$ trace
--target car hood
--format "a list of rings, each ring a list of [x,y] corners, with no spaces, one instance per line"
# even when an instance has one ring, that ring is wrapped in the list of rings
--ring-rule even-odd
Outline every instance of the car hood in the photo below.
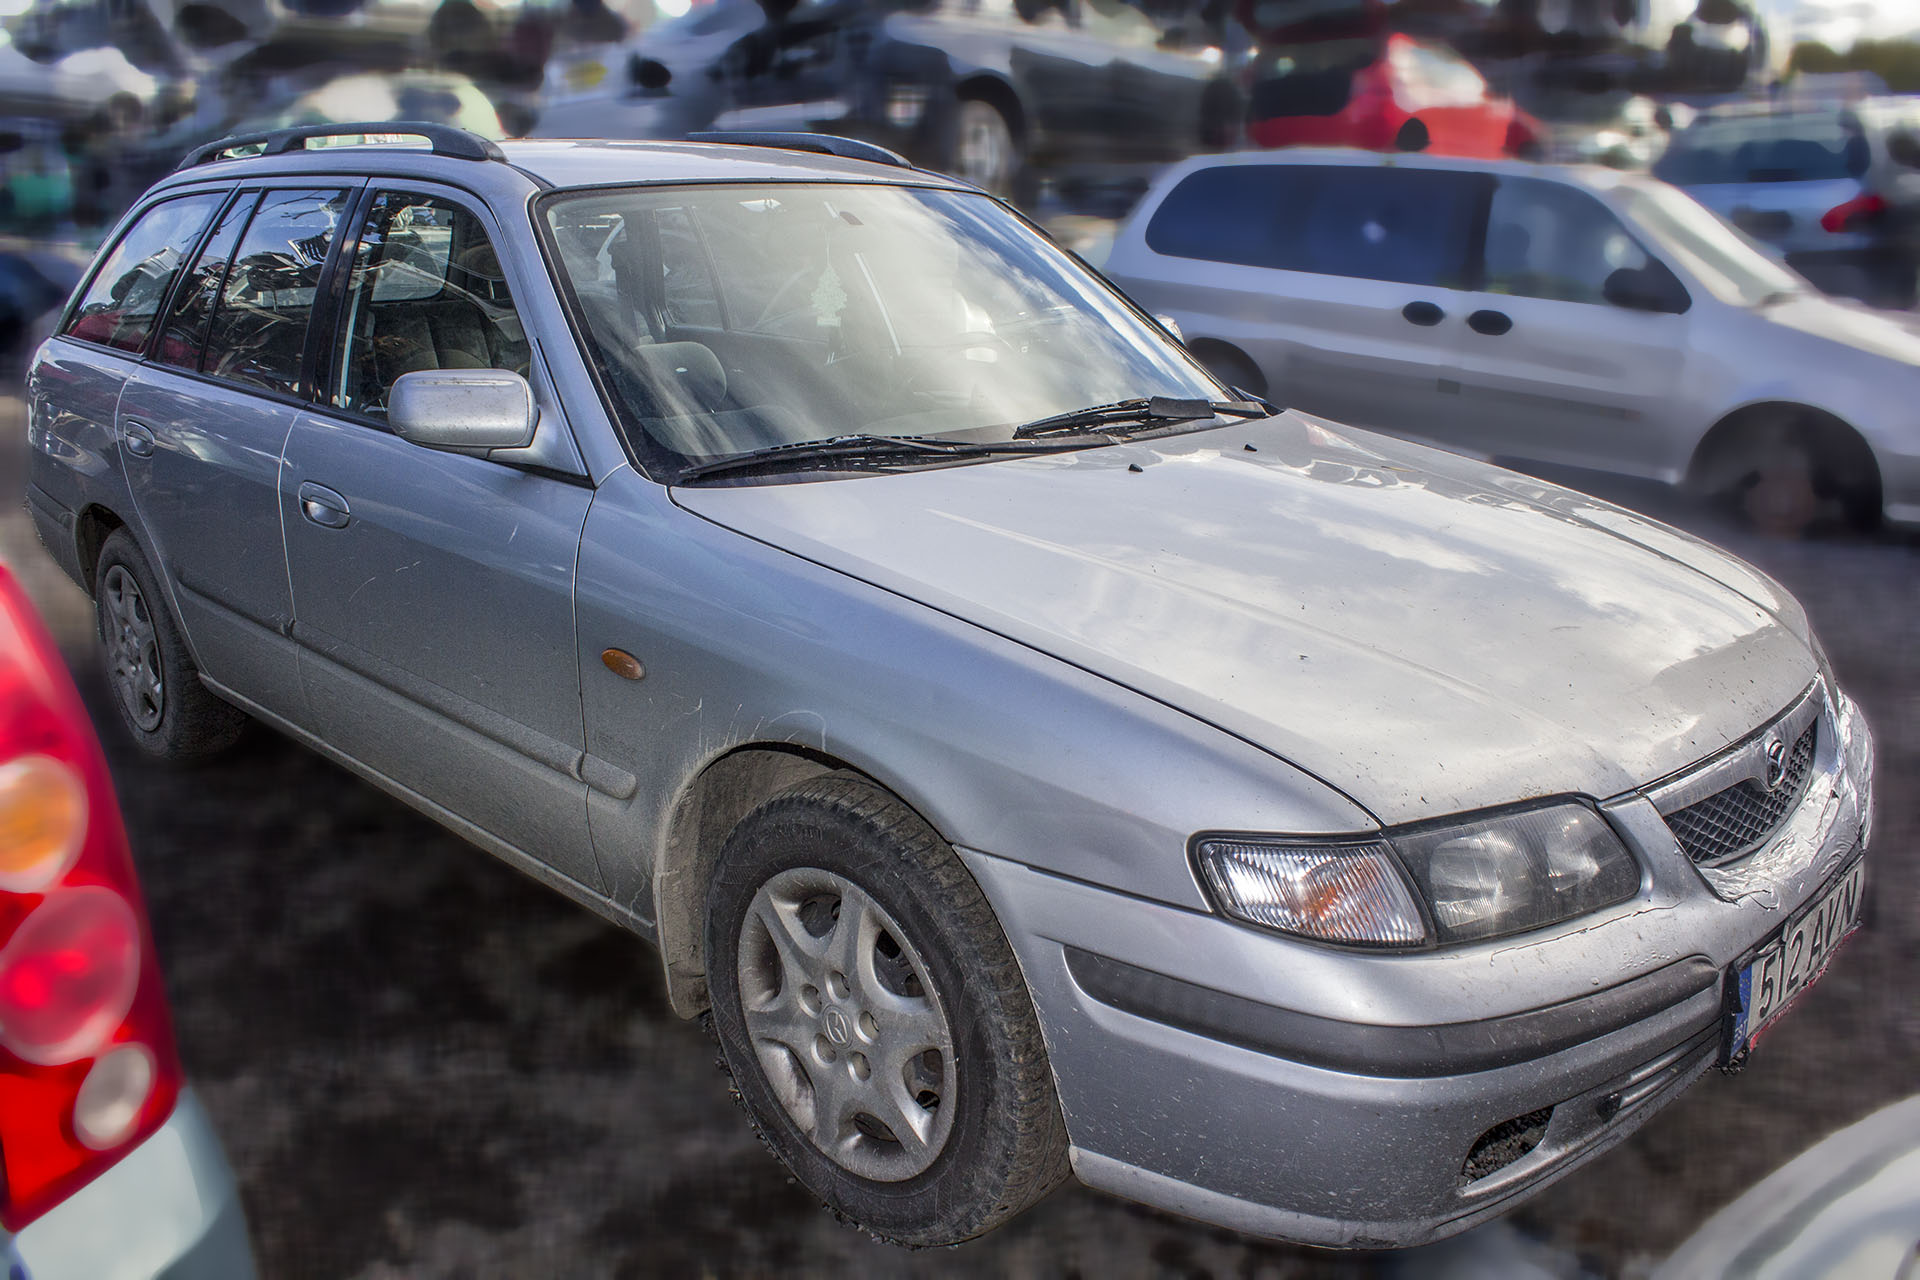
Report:
[[[1768,322],[1887,359],[1920,366],[1920,324],[1908,316],[1874,311],[1860,304],[1834,300],[1808,291],[1765,307],[1760,312]]]
[[[680,505],[726,527],[986,628],[1122,684],[1266,749],[1336,787],[1388,824],[1552,794],[1613,795],[1665,776],[1738,739],[1787,706],[1816,674],[1798,607],[1766,578],[1700,542],[1597,500],[1449,454],[1289,413],[1261,422],[1064,454],[845,480],[674,489]]]

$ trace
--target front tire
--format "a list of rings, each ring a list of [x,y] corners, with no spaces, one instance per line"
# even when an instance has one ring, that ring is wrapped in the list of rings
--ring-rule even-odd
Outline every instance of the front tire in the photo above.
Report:
[[[133,743],[152,756],[178,761],[205,759],[232,745],[246,725],[246,715],[208,692],[166,604],[157,579],[141,547],[125,529],[116,529],[105,541],[96,567],[94,596],[99,633],[105,649],[107,679],[121,723]]]
[[[949,846],[899,801],[857,774],[829,774],[800,783],[751,812],[728,838],[712,885],[706,939],[713,1021],[725,1063],[757,1131],[797,1178],[839,1215],[883,1239],[908,1246],[950,1245],[983,1234],[1037,1201],[1067,1176],[1066,1137],[1034,1009],[1010,947],[982,892]]]
[[[1019,146],[1013,127],[1001,109],[981,98],[965,98],[960,101],[956,115],[956,134],[954,150],[954,174],[997,196],[1012,197],[1022,164]]]

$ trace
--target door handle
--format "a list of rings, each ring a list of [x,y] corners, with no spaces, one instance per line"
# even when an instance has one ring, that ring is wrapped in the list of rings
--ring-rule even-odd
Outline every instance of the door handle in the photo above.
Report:
[[[350,509],[346,500],[335,491],[310,482],[300,484],[297,492],[302,514],[309,521],[328,528],[343,528],[349,523]]]
[[[123,432],[126,450],[132,455],[143,458],[152,456],[155,449],[155,438],[150,428],[140,422],[133,420],[127,420],[124,425]]]
[[[1468,326],[1478,333],[1489,336],[1502,336],[1513,328],[1512,318],[1500,311],[1484,309],[1473,312],[1467,319]]]
[[[1438,305],[1428,301],[1415,301],[1409,303],[1403,308],[1401,313],[1408,322],[1424,327],[1436,326],[1444,319],[1445,313]]]

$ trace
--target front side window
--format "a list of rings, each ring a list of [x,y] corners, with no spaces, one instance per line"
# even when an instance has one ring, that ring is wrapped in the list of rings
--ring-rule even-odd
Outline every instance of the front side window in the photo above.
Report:
[[[961,192],[854,184],[785,184],[764,186],[650,187],[555,194],[540,209],[596,368],[638,453],[669,472],[776,444],[808,442],[855,432],[1005,441],[1018,423],[1133,397],[1217,398],[1223,393],[1193,362],[1098,279],[986,197]]]
[[[224,198],[220,193],[205,193],[162,202],[146,211],[109,254],[62,333],[68,336],[132,353],[143,349],[171,282]]]
[[[341,190],[270,190],[262,194],[223,283],[209,330],[203,371],[218,378],[286,394],[296,394],[307,333],[320,278],[348,198]]]
[[[1147,245],[1164,255],[1225,263],[1444,288],[1464,288],[1466,283],[1466,251],[1474,201],[1483,179],[1471,174],[1438,170],[1294,165],[1221,165],[1194,172],[1166,196],[1146,230]]]
[[[340,408],[375,416],[384,416],[392,383],[405,373],[444,369],[500,369],[526,375],[531,349],[516,311],[499,257],[476,214],[439,196],[382,191],[371,204],[351,267],[333,403]]]
[[[1502,178],[1491,204],[1485,247],[1486,292],[1581,303],[1604,303],[1604,282],[1616,270],[1645,268],[1651,259],[1616,216],[1592,195],[1561,183],[1536,179]]]

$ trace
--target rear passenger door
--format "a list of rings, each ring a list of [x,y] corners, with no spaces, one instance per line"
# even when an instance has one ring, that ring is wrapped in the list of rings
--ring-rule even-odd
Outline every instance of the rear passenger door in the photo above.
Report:
[[[128,382],[119,404],[118,428],[137,510],[174,593],[179,614],[204,676],[258,706],[304,726],[307,721],[292,646],[286,637],[293,615],[281,535],[279,493],[282,448],[308,392],[306,368],[311,319],[324,268],[355,191],[348,183],[304,182],[297,187],[243,188],[225,205],[174,292],[147,361]]]
[[[420,369],[497,368],[527,376],[549,423],[564,422],[513,301],[516,290],[496,249],[501,234],[480,203],[453,190],[411,184],[370,191],[338,280],[338,327],[324,356],[323,406],[298,416],[286,445],[282,512],[302,674],[321,737],[368,768],[472,824],[475,836],[537,858],[578,884],[600,884],[587,833],[579,675],[573,621],[573,570],[592,491],[585,483],[409,444],[386,429],[387,399],[397,377]]]

